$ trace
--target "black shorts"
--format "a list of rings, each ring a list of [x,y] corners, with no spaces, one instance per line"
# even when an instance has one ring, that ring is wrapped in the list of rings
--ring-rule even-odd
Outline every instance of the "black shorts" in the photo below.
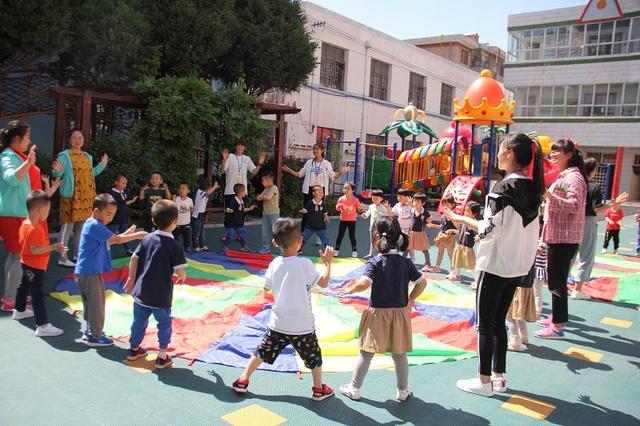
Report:
[[[322,366],[322,357],[321,352],[315,332],[303,335],[292,335],[281,333],[268,329],[263,338],[262,341],[255,351],[254,355],[269,364],[273,364],[280,353],[289,343],[295,350],[303,361],[305,366],[309,369],[317,368]]]

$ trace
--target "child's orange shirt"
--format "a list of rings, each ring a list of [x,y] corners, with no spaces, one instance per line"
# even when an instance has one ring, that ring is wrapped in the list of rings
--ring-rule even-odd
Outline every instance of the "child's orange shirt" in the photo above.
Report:
[[[38,254],[32,254],[30,250],[31,246],[45,247],[50,245],[48,234],[45,225],[45,220],[37,224],[32,224],[27,218],[20,227],[19,232],[19,239],[21,250],[21,255],[20,262],[35,269],[46,270],[49,262],[50,254],[49,252]]]

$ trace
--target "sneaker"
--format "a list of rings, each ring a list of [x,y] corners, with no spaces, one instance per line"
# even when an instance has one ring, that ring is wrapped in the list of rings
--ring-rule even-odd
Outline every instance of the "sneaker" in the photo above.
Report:
[[[537,321],[536,322],[537,325],[543,327],[548,327],[553,323],[553,319],[551,315],[546,318],[540,319]]]
[[[346,384],[341,386],[340,385],[339,392],[342,394],[353,400],[358,400],[362,397],[360,389],[353,388],[352,384]]]
[[[604,249],[601,250],[601,254],[607,254],[607,249],[602,248]]]
[[[403,402],[409,399],[413,394],[411,389],[408,385],[407,389],[403,390],[397,389],[396,398],[398,401]]]
[[[358,252],[356,251],[352,251],[352,255],[350,255],[354,258],[357,258],[358,256]]]
[[[5,299],[2,301],[2,305],[0,306],[0,310],[4,311],[5,312],[13,312],[15,308],[15,302],[10,300]]]
[[[63,334],[63,330],[59,329],[60,328],[55,327],[49,323],[36,327],[35,335],[38,337],[53,337],[58,336]]]
[[[172,358],[168,355],[167,354],[165,358],[156,357],[155,366],[158,369],[163,369],[171,367],[173,364]]]
[[[75,263],[69,259],[64,260],[60,259],[58,262],[58,265],[64,267],[75,267]]]
[[[240,250],[243,252],[248,252],[251,250],[246,246],[242,246]]]
[[[564,330],[560,329],[560,330],[556,329],[553,325],[545,328],[534,333],[534,337],[545,339],[562,339],[565,337]]]
[[[209,250],[208,246],[205,245],[201,247],[200,250],[201,251],[209,251]]]
[[[474,281],[469,285],[470,289],[475,290],[476,290],[478,285],[476,281]]]
[[[507,391],[507,384],[506,379],[503,375],[502,377],[492,377],[491,380],[492,387],[494,392],[503,393]]]
[[[84,342],[88,341],[91,335],[91,332],[89,330],[85,330],[82,335],[81,338],[82,341]]]
[[[259,251],[260,254],[269,254],[270,252],[270,251],[269,247],[265,246],[263,246]]]
[[[494,394],[491,382],[487,383],[482,383],[478,377],[464,380],[457,380],[456,385],[460,390],[482,396],[492,397]]]
[[[235,392],[239,394],[243,394],[247,393],[248,389],[249,381],[245,379],[236,379],[232,384],[232,388]]]
[[[25,310],[21,312],[14,309],[13,312],[12,318],[15,320],[20,320],[32,317],[34,316],[34,312],[32,310],[26,309]]]
[[[316,387],[312,387],[312,400],[318,402],[322,401],[335,395],[335,394],[332,388],[325,384],[322,384],[322,387],[318,388]]]
[[[129,349],[127,353],[126,359],[132,361],[137,359],[142,358],[147,356],[147,351],[141,347],[140,347],[136,349]]]
[[[193,250],[196,252],[200,252],[203,250],[199,247],[197,247]]]
[[[573,292],[572,290],[570,297],[575,300],[587,300],[591,298],[588,294],[582,291],[580,291],[574,290]]]
[[[85,342],[86,345],[90,347],[102,347],[113,346],[114,344],[113,340],[110,339],[104,335],[97,337],[90,335]]]
[[[613,250],[612,254],[617,255],[618,254],[618,250]]]

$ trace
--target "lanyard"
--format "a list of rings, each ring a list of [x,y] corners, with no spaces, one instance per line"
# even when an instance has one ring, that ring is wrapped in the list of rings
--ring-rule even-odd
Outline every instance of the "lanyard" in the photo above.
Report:
[[[244,156],[240,156],[239,158],[236,154],[237,170],[239,175],[241,169],[244,165]]]

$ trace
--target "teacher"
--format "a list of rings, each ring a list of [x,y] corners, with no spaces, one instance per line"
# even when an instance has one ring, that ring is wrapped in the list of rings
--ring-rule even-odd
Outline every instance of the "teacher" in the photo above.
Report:
[[[479,375],[471,379],[457,381],[456,386],[463,391],[485,396],[493,396],[494,391],[504,392],[507,388],[505,375],[506,369],[507,335],[505,324],[506,315],[517,287],[533,264],[538,243],[539,230],[538,211],[544,191],[544,181],[541,150],[538,144],[526,135],[511,133],[502,141],[498,154],[498,167],[506,173],[505,178],[494,186],[486,198],[484,217],[481,221],[453,213],[450,209],[445,209],[444,215],[454,222],[463,224],[478,231],[479,242],[476,263],[477,285],[476,302],[478,337]]]

